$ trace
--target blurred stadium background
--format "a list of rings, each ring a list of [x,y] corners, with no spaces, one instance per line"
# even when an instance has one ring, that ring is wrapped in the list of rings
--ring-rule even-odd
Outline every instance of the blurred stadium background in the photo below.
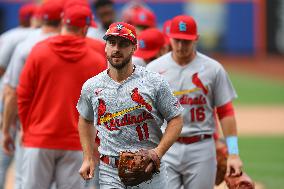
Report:
[[[284,144],[284,0],[172,0],[145,0],[144,2],[148,7],[154,11],[157,16],[159,27],[167,20],[179,14],[188,14],[193,16],[197,20],[200,36],[199,50],[212,56],[219,60],[227,70],[238,93],[239,97],[235,102],[240,136],[239,140],[241,156],[244,162],[245,171],[265,188],[270,189],[279,189],[284,187],[284,152],[283,148]],[[38,2],[40,1],[17,0],[0,0],[0,33],[18,25],[17,16],[18,9],[21,5],[28,2]],[[121,11],[129,1],[123,0],[114,0],[118,19],[119,21]],[[10,184],[7,189],[12,188]]]

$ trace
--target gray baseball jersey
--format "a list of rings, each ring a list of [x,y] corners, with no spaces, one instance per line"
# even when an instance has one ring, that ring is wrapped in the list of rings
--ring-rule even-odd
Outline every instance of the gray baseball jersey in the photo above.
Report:
[[[226,72],[221,65],[216,61],[198,52],[196,56],[192,62],[185,66],[180,66],[173,60],[171,51],[165,55],[148,64],[147,68],[148,70],[157,72],[164,76],[169,83],[175,95],[179,100],[184,109],[183,113],[184,125],[180,136],[190,136],[202,134],[213,134],[215,130],[214,109],[231,101],[237,97],[236,93],[230,81]]]
[[[0,67],[5,70],[5,71],[4,75],[0,77],[0,112],[4,111],[3,110],[3,101],[2,97],[3,85],[4,76],[7,70],[6,70],[11,60],[12,55],[15,50],[16,46],[28,36],[34,29],[21,27],[16,27],[4,33],[0,36]]]
[[[156,147],[159,143],[162,136],[161,126],[165,120],[169,121],[176,116],[181,114],[183,110],[177,99],[173,94],[168,84],[159,74],[145,70],[146,69],[137,65],[135,70],[129,78],[122,83],[118,83],[109,77],[107,70],[92,78],[85,82],[82,89],[80,98],[77,105],[78,112],[86,119],[94,121],[94,124],[99,132],[100,144],[99,151],[101,155],[115,156],[119,156],[119,152],[127,150],[134,151],[144,148],[148,149]]]
[[[4,84],[8,84],[12,87],[16,88],[18,84],[20,75],[21,72],[25,63],[26,59],[31,51],[34,45],[43,40],[51,36],[56,35],[56,33],[42,33],[42,29],[38,29],[30,34],[25,40],[18,44],[15,50],[11,59],[11,61],[4,76]]]
[[[10,61],[12,55],[18,43],[25,39],[33,29],[30,28],[18,27],[10,30],[9,30],[1,35],[0,40],[0,67],[4,68],[8,68],[7,67]]]

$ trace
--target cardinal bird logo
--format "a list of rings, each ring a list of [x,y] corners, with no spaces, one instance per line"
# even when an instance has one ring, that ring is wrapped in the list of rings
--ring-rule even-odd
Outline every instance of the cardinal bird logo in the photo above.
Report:
[[[195,73],[194,75],[193,73],[192,79],[192,83],[197,87],[201,89],[202,89],[202,90],[206,96],[208,94],[208,90],[203,84],[201,80],[199,79],[198,74],[199,73]]]
[[[132,91],[131,96],[132,100],[140,105],[141,105],[145,106],[148,111],[152,111],[152,106],[144,100],[144,99],[139,93],[138,88],[134,88]]]
[[[106,110],[106,105],[104,100],[102,99],[97,99],[99,100],[98,111],[98,125],[100,125],[100,118],[105,114]]]

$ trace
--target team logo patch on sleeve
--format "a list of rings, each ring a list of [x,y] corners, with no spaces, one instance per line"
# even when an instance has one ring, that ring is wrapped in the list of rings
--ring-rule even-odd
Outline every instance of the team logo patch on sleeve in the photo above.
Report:
[[[181,107],[180,106],[180,104],[178,100],[174,103],[174,106],[177,108]]]

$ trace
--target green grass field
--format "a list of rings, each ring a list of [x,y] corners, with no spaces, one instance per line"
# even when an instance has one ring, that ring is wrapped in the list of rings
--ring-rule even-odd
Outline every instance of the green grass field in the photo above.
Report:
[[[284,82],[282,81],[268,80],[270,79],[255,76],[247,75],[242,74],[230,73],[230,77],[239,97],[234,101],[237,104],[256,105],[254,104],[269,105],[284,105]]]
[[[284,188],[284,137],[239,137],[239,144],[241,156],[244,164],[245,170],[254,180],[259,181],[265,185],[266,189],[280,189]]]

